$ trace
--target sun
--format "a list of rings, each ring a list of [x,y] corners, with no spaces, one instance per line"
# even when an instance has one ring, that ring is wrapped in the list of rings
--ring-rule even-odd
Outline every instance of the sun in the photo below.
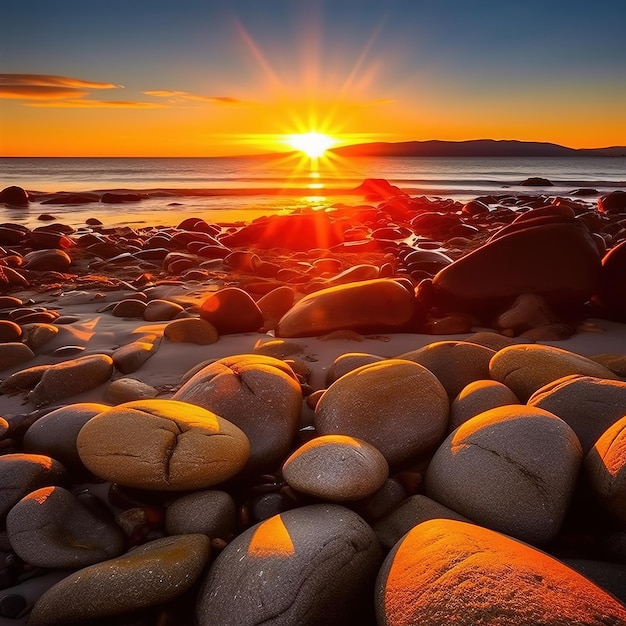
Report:
[[[313,131],[309,131],[311,132],[287,135],[285,139],[285,143],[298,150],[311,159],[316,159],[322,157],[327,150],[338,143],[338,140],[326,134]]]

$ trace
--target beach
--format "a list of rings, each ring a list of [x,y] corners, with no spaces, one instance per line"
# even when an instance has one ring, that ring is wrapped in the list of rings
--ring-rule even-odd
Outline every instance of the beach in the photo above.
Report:
[[[625,439],[626,392],[625,191],[608,189],[581,196],[550,193],[548,180],[528,178],[523,188],[467,198],[419,195],[380,178],[368,178],[315,204],[236,212],[193,215],[195,206],[176,207],[181,192],[166,187],[26,192],[15,184],[0,193],[7,219],[0,227],[0,475],[3,518],[1,624],[411,624],[415,623],[626,624]],[[143,201],[156,206],[134,217],[133,206]]]

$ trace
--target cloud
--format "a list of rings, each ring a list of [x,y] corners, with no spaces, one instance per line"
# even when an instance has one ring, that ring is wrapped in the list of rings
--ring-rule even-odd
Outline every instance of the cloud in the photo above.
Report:
[[[25,103],[25,106],[41,108],[136,108],[145,109],[166,108],[166,106],[156,103],[137,101],[117,101],[95,100],[78,99],[74,100],[60,100],[34,101]]]
[[[56,86],[74,88],[103,89],[120,88],[124,86],[108,83],[82,80],[71,77],[52,75],[30,74],[0,74],[0,87],[5,85],[12,86]]]
[[[207,96],[199,95],[188,92],[176,90],[152,90],[141,92],[145,95],[161,98],[167,98],[174,102],[195,101],[229,105],[250,104],[246,101],[232,97],[226,96]]]

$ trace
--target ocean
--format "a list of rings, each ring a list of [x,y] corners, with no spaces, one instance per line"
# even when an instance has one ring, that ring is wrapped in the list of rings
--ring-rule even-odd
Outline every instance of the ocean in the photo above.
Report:
[[[585,187],[597,191],[585,198],[592,202],[603,194],[626,186],[626,157],[506,158],[404,157],[320,159],[316,162],[286,156],[280,157],[132,158],[0,158],[0,189],[15,184],[27,189],[35,200],[27,210],[0,206],[0,221],[20,223],[30,227],[42,225],[38,218],[41,213],[51,213],[60,221],[76,227],[83,225],[86,217],[97,217],[106,225],[175,225],[185,217],[196,215],[215,222],[248,221],[265,214],[282,213],[305,207],[322,208],[338,203],[363,204],[363,198],[352,191],[366,178],[383,178],[410,194],[452,198],[463,202],[485,194],[527,193],[569,197],[578,189]],[[147,192],[150,198],[136,202],[120,204],[91,203],[75,205],[41,204],[50,193],[125,190]],[[543,187],[526,187],[519,184],[528,177],[548,178],[554,185]]]

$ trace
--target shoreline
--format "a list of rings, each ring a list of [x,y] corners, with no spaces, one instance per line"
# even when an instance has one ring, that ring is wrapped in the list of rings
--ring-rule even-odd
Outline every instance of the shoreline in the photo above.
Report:
[[[92,606],[100,618],[114,620],[117,599],[130,588],[138,599],[134,615],[191,625],[194,613],[209,615],[210,593],[237,592],[228,578],[243,540],[260,551],[243,559],[244,574],[256,581],[269,566],[284,568],[267,582],[268,603],[288,595],[293,603],[325,603],[330,580],[321,567],[299,579],[307,544],[324,550],[336,519],[354,519],[369,555],[350,596],[332,596],[350,614],[356,596],[370,626],[386,601],[373,587],[375,576],[391,590],[383,564],[408,531],[417,532],[447,517],[469,519],[488,545],[497,545],[500,532],[523,543],[526,554],[517,572],[536,571],[536,581],[559,572],[559,588],[581,587],[596,598],[604,613],[626,621],[625,599],[596,572],[585,579],[563,564],[567,559],[626,564],[610,540],[624,535],[610,508],[592,517],[581,511],[595,496],[567,475],[583,477],[582,432],[569,414],[549,416],[552,450],[536,454],[527,442],[534,437],[531,396],[569,376],[583,376],[626,393],[626,307],[621,285],[622,261],[614,268],[599,261],[626,238],[621,193],[599,204],[587,199],[549,198],[537,192],[462,202],[412,196],[383,181],[365,181],[359,191],[364,202],[221,223],[179,215],[175,226],[94,223],[74,229],[59,217],[32,228],[9,222],[0,225],[0,333],[0,429],[0,463],[41,463],[29,455],[42,455],[66,465],[57,477],[10,470],[4,474],[20,497],[8,503],[4,514],[15,520],[40,497],[37,522],[8,523],[4,597],[11,596],[18,608],[10,623],[22,626],[34,605],[37,624],[86,619],[82,606]],[[445,500],[434,458],[446,450],[457,398],[473,383],[488,380],[510,389],[519,402],[506,401],[507,421],[526,424],[518,442],[520,457],[496,466],[489,455],[459,475],[472,477],[480,466],[508,486],[504,493],[494,483],[483,502],[479,477],[464,483],[464,494],[477,494],[475,503]],[[245,470],[232,449],[224,454],[234,473],[213,478],[191,472],[178,487],[158,482],[160,450],[149,424],[155,415],[187,433],[186,413],[201,407],[240,428],[249,448]],[[162,542],[196,542],[206,560],[166,569],[175,586],[191,581],[187,590],[165,602],[150,593],[152,557],[140,550],[168,551]],[[357,474],[345,482],[339,469],[318,481],[315,473],[348,461],[351,448],[324,448],[325,457],[290,474],[288,460],[310,442],[339,434],[362,445]],[[119,424],[110,434],[88,434],[95,421],[140,400],[146,415],[130,414],[134,428],[125,427],[124,446],[137,434],[137,449],[119,449]],[[232,508],[210,527],[191,527],[206,492],[220,492]],[[503,405],[491,399],[463,422],[478,425],[497,440],[500,420],[483,416]],[[498,579],[492,609],[508,615],[519,582]],[[139,549],[120,582],[88,582],[130,554]],[[273,583],[290,579],[322,581],[304,600],[288,586]],[[530,605],[544,603],[545,586],[524,578],[524,599]],[[548,484],[559,476],[544,507],[535,505],[534,485]],[[44,529],[60,518],[73,535],[70,544]],[[436,420],[442,423],[428,446],[412,436]],[[517,359],[502,376],[495,365],[509,347]],[[343,426],[327,427],[325,411],[350,414]],[[234,620],[249,618],[243,601],[230,604]],[[501,521],[502,497],[517,512],[514,520]],[[538,549],[552,556],[548,570],[537,570]],[[376,414],[358,436],[348,425]],[[98,454],[89,456],[78,440],[90,436]],[[420,501],[430,508],[405,515],[398,512]],[[355,559],[349,542],[339,550],[346,563]],[[608,415],[610,400],[598,400],[593,410]],[[579,595],[567,592],[560,601],[575,608]],[[101,546],[103,553],[76,551],[73,545]],[[114,473],[134,458],[144,459],[135,469]],[[542,359],[529,367],[523,361],[530,349]],[[518,481],[519,464],[534,480]],[[95,517],[88,501],[108,511]],[[569,400],[574,407],[589,401],[581,395]],[[457,562],[442,550],[438,563]],[[395,434],[384,428],[397,422],[404,425]],[[524,525],[527,519],[540,530],[536,536]],[[358,366],[367,384],[351,373]],[[95,413],[77,415],[88,404]],[[511,448],[496,457],[519,454]],[[411,391],[419,373],[421,388]]]

